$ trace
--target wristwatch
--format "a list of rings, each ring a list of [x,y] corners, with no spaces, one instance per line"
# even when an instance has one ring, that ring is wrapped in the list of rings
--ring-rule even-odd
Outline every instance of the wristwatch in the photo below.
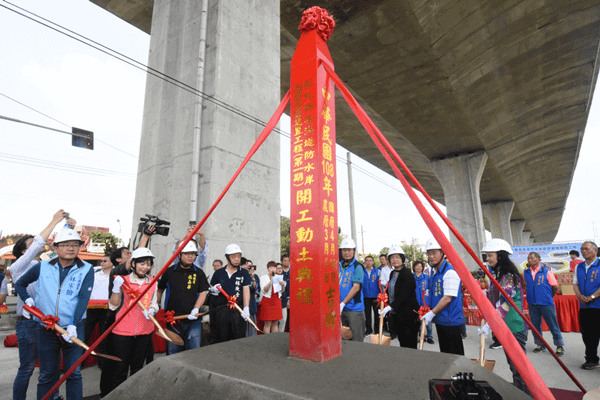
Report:
[[[592,294],[590,297],[593,299],[595,299],[595,296]]]

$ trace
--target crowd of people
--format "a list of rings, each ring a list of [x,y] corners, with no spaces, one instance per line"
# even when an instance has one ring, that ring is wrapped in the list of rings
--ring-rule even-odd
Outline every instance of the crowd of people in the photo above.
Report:
[[[103,257],[98,271],[77,256],[83,241],[73,227],[76,222],[61,209],[37,236],[25,236],[16,243],[13,252],[17,260],[10,268],[18,296],[16,325],[20,364],[13,386],[13,399],[25,399],[30,377],[38,359],[40,368],[37,395],[41,399],[60,378],[60,351],[66,371],[83,355],[83,349],[74,342],[73,337],[88,343],[97,325],[101,334],[118,319],[117,324],[97,350],[102,353],[118,357],[121,361],[99,358],[101,397],[105,396],[154,358],[153,336],[155,315],[163,308],[167,330],[180,338],[182,343],[167,341],[167,355],[257,334],[257,326],[265,333],[289,331],[290,309],[290,257],[284,254],[279,263],[271,260],[267,265],[267,273],[259,277],[252,261],[244,257],[242,250],[236,243],[225,248],[225,262],[217,259],[212,262],[213,272],[208,278],[204,270],[208,245],[202,229],[184,247],[174,262],[156,281],[151,274],[156,258],[147,246],[153,232],[152,227],[145,231],[138,247],[133,252],[123,247]],[[366,256],[363,265],[357,258],[355,241],[347,237],[341,242],[339,263],[340,313],[342,322],[352,333],[351,340],[362,341],[370,335],[386,335],[398,340],[401,347],[417,349],[421,325],[425,327],[424,340],[434,345],[433,328],[434,323],[440,352],[464,355],[465,319],[463,312],[463,284],[435,238],[425,244],[426,260],[413,260],[410,265],[401,246],[391,246],[388,252],[379,256],[380,265],[376,267],[373,256]],[[565,355],[564,343],[557,321],[553,298],[559,286],[554,275],[535,252],[529,253],[527,270],[522,275],[509,257],[512,252],[510,245],[502,239],[492,239],[482,248],[489,270],[505,292],[487,284],[482,270],[478,272],[482,288],[486,289],[487,297],[525,352],[529,323],[541,331],[542,317],[550,328],[558,356]],[[585,242],[581,248],[584,261],[579,260],[575,268],[574,290],[579,301],[582,337],[586,348],[584,370],[599,367],[597,351],[600,338],[600,302],[596,301],[600,293],[598,247],[592,242]],[[78,367],[66,380],[66,399],[82,399],[82,376]],[[61,220],[66,220],[65,227],[57,233],[52,244],[56,256],[41,262],[35,259]],[[29,311],[36,306],[45,315],[50,315],[67,332],[59,337]],[[531,321],[523,320],[505,296],[507,294],[521,311],[526,294]],[[530,394],[513,363],[507,355],[515,386]],[[547,350],[536,337],[534,353]],[[478,333],[487,337],[491,330],[486,323]],[[190,227],[181,240],[174,244],[173,253],[191,232]],[[209,325],[203,327],[202,316],[209,314]],[[5,285],[0,283],[0,297],[5,291]],[[494,342],[491,348],[501,348],[502,344]],[[52,398],[61,398],[57,390]]]

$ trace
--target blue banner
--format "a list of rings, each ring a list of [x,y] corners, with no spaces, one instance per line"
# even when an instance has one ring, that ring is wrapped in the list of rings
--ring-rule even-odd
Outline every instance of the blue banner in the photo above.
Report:
[[[552,269],[552,272],[557,273],[568,272],[570,271],[569,266],[571,259],[569,255],[569,251],[574,250],[580,251],[580,248],[583,242],[576,243],[554,244],[542,245],[520,246],[513,246],[512,249],[514,254],[509,257],[521,271],[526,268],[527,258],[530,252],[535,252],[540,254],[541,258],[541,263],[545,264]]]

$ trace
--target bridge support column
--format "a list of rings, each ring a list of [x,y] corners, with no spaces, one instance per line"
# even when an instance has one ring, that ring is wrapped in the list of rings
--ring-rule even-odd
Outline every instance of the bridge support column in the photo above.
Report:
[[[262,130],[262,126],[239,115],[240,111],[267,122],[280,102],[280,31],[279,2],[274,0],[231,3],[214,0],[208,2],[206,41],[206,52],[202,63],[200,48],[202,2],[197,0],[154,0],[148,65],[196,89],[199,70],[204,69],[204,93],[227,105],[229,109],[205,99],[201,105],[197,94],[150,75],[147,78],[134,213],[134,228],[138,219],[148,212],[171,222],[169,237],[153,236],[152,251],[157,257],[157,265],[167,259],[175,242],[183,237],[190,220],[194,131],[199,120],[201,129],[198,186],[197,219],[201,219],[226,185]],[[268,260],[279,258],[279,134],[273,133],[256,154],[203,227],[208,241],[208,259],[223,258],[225,246],[230,243],[238,243],[246,255],[252,258],[255,264],[264,266]]]
[[[510,224],[510,218],[514,205],[514,201],[501,201],[503,202],[486,203],[482,205],[483,214],[488,221],[493,238],[500,238],[505,240],[513,246],[513,241]]]
[[[479,254],[485,241],[485,234],[479,190],[481,177],[488,157],[484,151],[472,154],[463,155],[447,159],[432,161],[431,165],[443,188],[447,213],[448,217],[475,252]],[[455,247],[458,253],[470,270],[475,270],[479,268],[476,263],[453,235],[451,235],[451,242]]]
[[[522,235],[525,222],[524,220],[511,220],[510,223],[511,230],[513,241],[513,245],[516,246],[523,246],[524,244],[522,241]]]
[[[531,245],[531,231],[529,230],[524,230],[522,233],[522,244],[523,246],[527,246]]]

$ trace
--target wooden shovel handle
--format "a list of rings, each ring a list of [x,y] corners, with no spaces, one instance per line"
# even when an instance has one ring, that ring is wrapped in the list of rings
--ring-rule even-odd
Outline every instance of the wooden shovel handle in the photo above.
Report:
[[[484,367],[485,367],[485,335],[481,333],[480,338],[480,365]],[[482,318],[480,327],[481,326],[482,328],[485,324],[485,319]]]
[[[419,350],[422,350],[423,348],[424,343],[425,339],[425,332],[427,328],[426,320],[422,318],[421,322],[420,337],[419,346]]]
[[[72,336],[70,339],[72,342],[83,348],[86,352],[89,348],[89,346],[87,345],[76,336]],[[91,355],[92,354],[96,356],[111,359],[117,361],[122,361],[121,359],[117,357],[95,352],[96,351],[92,351]],[[68,332],[58,324],[54,324],[56,325],[54,327],[56,331],[62,335],[68,335]]]
[[[380,313],[379,318],[380,319],[379,324],[379,345],[382,345],[383,331],[384,317],[382,313]],[[380,303],[380,310],[383,311],[384,307],[384,303],[382,300]]]

